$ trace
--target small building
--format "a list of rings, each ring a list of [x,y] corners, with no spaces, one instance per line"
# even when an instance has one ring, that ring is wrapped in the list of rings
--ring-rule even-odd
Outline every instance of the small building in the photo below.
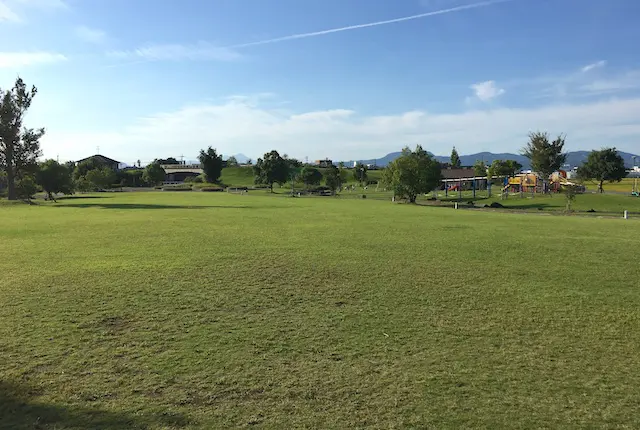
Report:
[[[102,155],[97,154],[86,158],[76,161],[76,164],[78,164],[88,160],[95,159],[97,162],[114,170],[120,170],[124,168],[126,164]]]
[[[315,163],[316,166],[322,168],[327,168],[333,165],[333,162],[327,158],[328,159],[322,160],[316,160]]]

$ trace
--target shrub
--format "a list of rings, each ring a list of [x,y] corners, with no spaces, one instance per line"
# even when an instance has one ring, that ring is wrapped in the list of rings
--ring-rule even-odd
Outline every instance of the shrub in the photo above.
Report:
[[[192,189],[191,185],[187,184],[178,184],[174,185],[166,185],[162,187],[163,191],[191,191]]]
[[[221,192],[225,190],[221,187],[213,186],[208,186],[206,187],[201,187],[200,190],[206,192]]]

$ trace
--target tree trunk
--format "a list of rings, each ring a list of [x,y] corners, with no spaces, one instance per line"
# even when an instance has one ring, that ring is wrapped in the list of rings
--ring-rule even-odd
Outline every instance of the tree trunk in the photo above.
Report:
[[[6,165],[7,187],[7,196],[8,200],[16,200],[15,179],[15,172],[13,166],[13,142],[6,142],[6,149],[5,157]]]
[[[413,204],[416,203],[417,195],[409,195],[409,202]]]
[[[604,192],[603,187],[603,182],[605,181],[601,180],[599,183],[599,189],[598,187],[599,193],[603,193]]]
[[[273,183],[270,183],[270,193],[273,193]]]

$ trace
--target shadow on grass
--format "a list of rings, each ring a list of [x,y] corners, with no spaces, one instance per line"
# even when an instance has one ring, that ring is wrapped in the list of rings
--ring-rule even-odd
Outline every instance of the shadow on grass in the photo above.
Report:
[[[66,208],[90,208],[113,209],[117,209],[121,210],[126,209],[145,209],[143,210],[152,209],[248,209],[252,207],[248,206],[210,206],[188,205],[166,205],[158,204],[112,203],[74,203],[70,204],[58,205],[51,207]]]
[[[105,430],[127,429],[168,428],[182,428],[187,426],[191,423],[183,414],[171,413],[136,415],[124,412],[114,412],[91,408],[42,403],[35,400],[39,392],[26,386],[0,381],[0,423],[2,428],[21,429],[87,428]]]
[[[56,200],[59,201],[75,200],[94,199],[100,199],[109,198],[112,196],[101,196],[103,195],[97,196],[93,196],[77,195],[73,195],[71,196],[67,196],[57,197]]]

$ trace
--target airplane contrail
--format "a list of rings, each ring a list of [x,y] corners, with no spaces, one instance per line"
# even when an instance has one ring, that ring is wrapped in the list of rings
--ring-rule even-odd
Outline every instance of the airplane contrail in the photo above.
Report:
[[[328,34],[354,30],[364,28],[390,24],[429,17],[444,14],[456,12],[471,9],[479,8],[501,3],[509,2],[514,0],[490,0],[486,1],[439,10],[404,17],[369,23],[348,26],[307,33],[297,34],[270,39],[259,41],[229,46],[226,48],[233,49],[242,48],[275,43],[298,39],[320,36]]]

